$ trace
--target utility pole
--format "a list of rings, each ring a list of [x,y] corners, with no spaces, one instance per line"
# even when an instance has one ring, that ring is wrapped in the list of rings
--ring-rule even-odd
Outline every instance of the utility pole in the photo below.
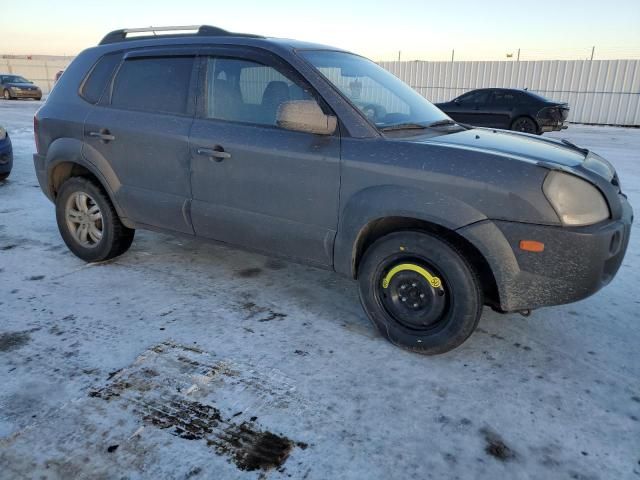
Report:
[[[520,60],[520,48],[518,48],[517,55],[517,60],[515,61],[519,62]]]
[[[455,49],[452,49],[451,61],[453,64],[454,60]]]
[[[398,61],[401,61],[401,52],[399,49],[398,54]]]
[[[595,46],[593,46],[591,52],[590,62],[591,60],[592,62],[594,58]]]

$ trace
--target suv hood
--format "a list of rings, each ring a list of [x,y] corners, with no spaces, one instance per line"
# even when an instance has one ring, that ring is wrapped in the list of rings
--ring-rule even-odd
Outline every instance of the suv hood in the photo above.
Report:
[[[526,134],[507,131],[481,128],[474,128],[469,130],[423,139],[414,139],[422,143],[445,145],[487,153],[508,156],[520,160],[536,163],[541,162],[554,164],[569,167],[576,167],[582,164],[586,157],[585,153],[559,141]]]

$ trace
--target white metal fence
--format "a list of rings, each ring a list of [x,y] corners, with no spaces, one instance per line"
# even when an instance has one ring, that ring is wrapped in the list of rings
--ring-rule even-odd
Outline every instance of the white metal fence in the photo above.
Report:
[[[415,61],[407,62],[380,62],[381,66],[388,70],[410,85],[422,95],[434,103],[452,99],[468,90],[487,87],[526,88],[550,99],[569,102],[571,108],[569,121],[580,123],[640,126],[640,60],[570,60],[564,61],[502,61],[432,62]]]
[[[438,62],[412,61],[404,62],[379,62],[382,66],[403,80],[432,102],[449,100],[471,89],[489,87],[527,88],[548,98],[568,102],[571,107],[569,121],[580,123],[640,126],[640,60],[552,60],[548,61],[472,61]],[[46,95],[52,89],[56,72],[65,68],[73,58],[67,57],[35,57],[30,58],[0,58],[0,73],[13,73],[22,75],[38,84]]]
[[[66,68],[74,57],[56,57],[40,56],[12,58],[11,56],[0,56],[0,73],[18,74],[32,81],[40,87],[45,95],[48,94],[53,87],[55,76],[57,72]]]

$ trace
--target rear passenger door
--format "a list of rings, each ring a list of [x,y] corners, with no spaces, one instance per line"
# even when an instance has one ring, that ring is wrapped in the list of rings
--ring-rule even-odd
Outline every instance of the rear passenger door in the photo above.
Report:
[[[187,214],[188,202],[191,196],[189,135],[195,109],[196,51],[179,49],[150,49],[125,55],[112,80],[87,118],[84,125],[85,157],[94,162],[106,161],[113,171],[120,185],[115,192],[118,202],[128,217],[137,223],[188,233],[193,233]]]
[[[492,93],[489,108],[490,118],[490,122],[489,126],[504,129],[509,129],[513,118],[513,114],[516,108],[516,102],[518,101],[514,92],[507,90],[494,90]]]
[[[332,264],[333,242],[337,226],[340,173],[340,137],[338,132],[330,136],[287,130],[277,126],[276,117],[279,105],[288,100],[318,99],[310,86],[285,63],[270,54],[230,48],[211,51],[202,58],[200,99],[197,116],[191,133],[193,202],[191,210],[194,228],[197,235],[327,266]],[[331,113],[319,100],[326,113]]]

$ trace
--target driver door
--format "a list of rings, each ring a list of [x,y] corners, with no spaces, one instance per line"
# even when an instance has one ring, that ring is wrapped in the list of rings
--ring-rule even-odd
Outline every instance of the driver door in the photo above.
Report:
[[[338,131],[332,135],[319,135],[280,128],[276,122],[278,108],[284,101],[314,98],[318,99],[311,87],[289,68],[270,55],[223,46],[202,56],[198,112],[189,137],[192,157],[192,198],[191,214],[196,235],[325,266],[333,265],[333,243],[337,227],[340,176],[340,137]]]
[[[477,90],[468,93],[460,97],[452,102],[451,110],[447,110],[447,113],[455,120],[461,123],[465,123],[475,126],[483,126],[487,125],[488,117],[486,110],[489,100],[490,94],[490,90]]]

